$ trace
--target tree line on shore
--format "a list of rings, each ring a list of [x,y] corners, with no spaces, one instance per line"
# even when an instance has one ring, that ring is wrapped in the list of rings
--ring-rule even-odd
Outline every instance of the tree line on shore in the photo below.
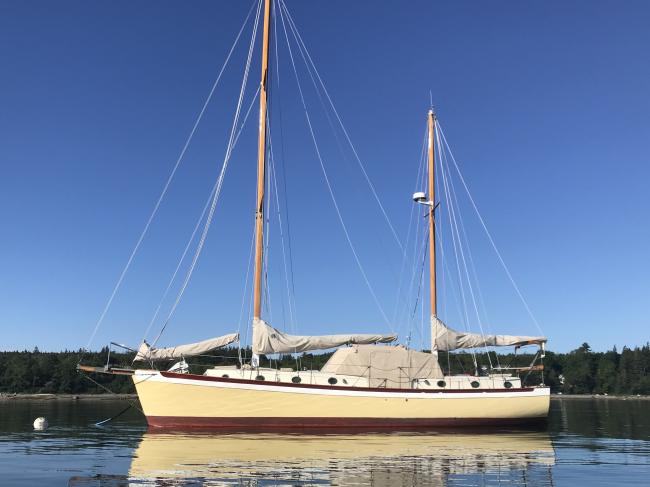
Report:
[[[585,343],[578,348],[568,353],[547,352],[544,362],[544,381],[555,393],[575,394],[650,395],[650,345],[633,348],[624,347],[620,352],[615,348],[605,352],[595,352]],[[95,374],[91,376],[78,372],[76,368],[82,357],[84,364],[102,366],[107,364],[108,352],[106,348],[98,352],[66,351],[61,352],[19,351],[0,352],[0,393],[48,393],[71,394],[94,393],[131,393],[135,390],[129,376]],[[445,373],[466,373],[473,374],[477,371],[489,370],[489,366],[529,366],[535,356],[530,354],[460,353],[442,353],[438,357]],[[264,360],[263,365],[301,369],[320,369],[332,353],[316,354],[286,355],[277,359]],[[191,373],[201,373],[209,366],[238,363],[239,351],[236,347],[217,351],[218,355],[195,357],[189,360]],[[129,366],[133,356],[129,354],[110,353],[110,365]],[[528,384],[540,383],[539,371],[522,376]],[[250,349],[242,349],[242,355],[250,357]]]

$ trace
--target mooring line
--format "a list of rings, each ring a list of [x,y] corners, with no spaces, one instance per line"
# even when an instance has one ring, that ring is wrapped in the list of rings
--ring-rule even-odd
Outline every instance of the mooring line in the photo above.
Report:
[[[114,416],[96,423],[95,422],[95,426],[99,426],[103,425],[120,416],[130,409],[130,408],[134,408],[141,412],[144,416],[144,412],[134,401],[128,400],[129,406],[116,415]],[[82,373],[82,376],[109,393],[115,395],[119,395],[107,387],[91,378],[91,377],[87,375]]]

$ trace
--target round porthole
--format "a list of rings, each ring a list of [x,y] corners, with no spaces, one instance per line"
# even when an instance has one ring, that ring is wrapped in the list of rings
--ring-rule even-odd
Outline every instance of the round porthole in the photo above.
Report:
[[[255,380],[260,381],[264,381],[265,379],[266,378],[262,375],[258,375],[255,379]]]
[[[296,384],[301,383],[301,378],[299,376],[295,376],[293,377],[292,377],[291,381]]]
[[[338,380],[336,378],[332,377],[331,376],[328,380],[328,382],[330,385],[334,385],[337,384]]]
[[[471,384],[472,388],[476,388],[480,387],[480,383],[477,381],[472,381]]]
[[[223,374],[222,377],[225,378],[229,378],[229,375],[227,374]]]
[[[507,381],[504,382],[504,387],[507,389],[509,389],[513,387],[513,384],[511,382]]]
[[[437,382],[437,386],[441,388],[447,387],[446,386],[446,382],[444,380],[440,380]]]

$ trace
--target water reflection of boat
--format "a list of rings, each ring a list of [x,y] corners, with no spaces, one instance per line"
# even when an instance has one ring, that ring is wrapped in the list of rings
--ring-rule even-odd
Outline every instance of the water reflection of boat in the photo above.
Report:
[[[549,482],[555,459],[554,451],[548,434],[540,432],[508,434],[376,435],[212,435],[147,433],[143,437],[134,454],[128,478],[143,481],[153,481],[191,479],[195,481],[201,479],[227,484],[242,480],[248,485],[270,480],[276,485],[332,482],[338,485],[391,485],[442,484],[461,479],[471,485],[482,479],[493,477],[517,485],[537,485]]]

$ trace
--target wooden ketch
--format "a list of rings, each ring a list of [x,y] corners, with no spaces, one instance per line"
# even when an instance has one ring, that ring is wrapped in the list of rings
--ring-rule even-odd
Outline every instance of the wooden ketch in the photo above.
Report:
[[[274,2],[286,9],[282,0],[263,0],[263,17],[255,221],[255,241],[253,295],[253,361],[234,365],[209,368],[204,374],[190,374],[182,365],[186,357],[235,342],[239,335],[233,334],[193,344],[157,349],[143,342],[135,359],[150,364],[163,360],[182,360],[166,372],[153,367],[130,370],[149,426],[156,427],[236,429],[249,431],[322,429],[363,430],[392,430],[434,428],[444,426],[506,425],[529,424],[546,418],[549,406],[549,388],[525,386],[517,375],[498,372],[485,376],[445,375],[438,363],[436,352],[476,346],[520,346],[533,343],[542,346],[547,340],[543,337],[461,334],[448,327],[438,319],[436,284],[435,156],[436,118],[432,110],[428,114],[428,199],[420,192],[413,196],[416,202],[428,205],[432,339],[431,354],[397,345],[382,345],[396,340],[396,335],[360,334],[306,336],[289,335],[264,323],[262,313],[264,245],[264,204],[265,200],[270,41]],[[301,352],[342,347],[337,350],[321,370],[290,370],[259,367],[258,357],[264,354]],[[81,366],[81,370],[112,373],[110,367],[100,368]],[[130,373],[121,368],[114,373]]]

